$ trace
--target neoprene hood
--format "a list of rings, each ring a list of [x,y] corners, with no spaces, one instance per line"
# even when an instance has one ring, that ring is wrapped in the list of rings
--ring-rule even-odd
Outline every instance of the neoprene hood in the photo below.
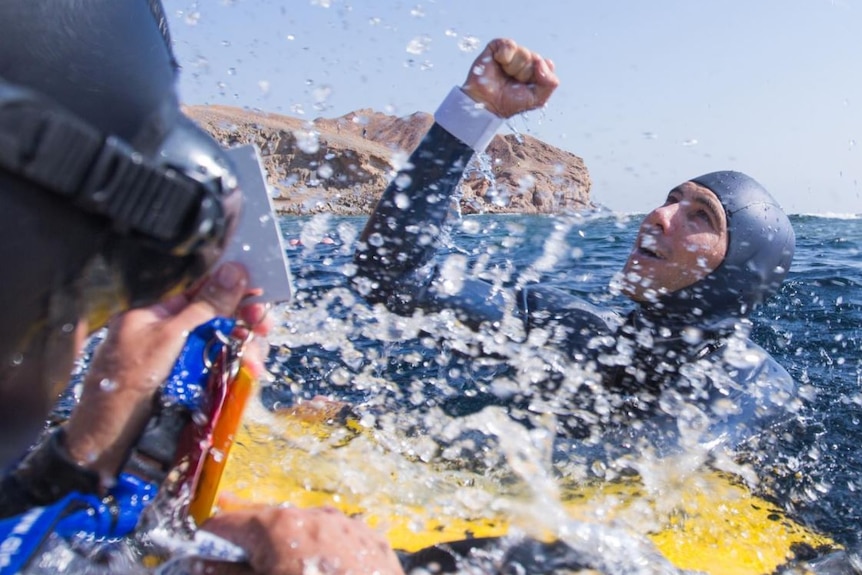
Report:
[[[662,297],[659,301],[664,312],[676,316],[682,316],[693,323],[708,324],[730,317],[747,317],[758,304],[777,292],[790,268],[795,248],[795,235],[790,221],[779,205],[761,184],[745,174],[733,171],[717,171],[694,178],[690,181],[710,189],[716,195],[724,208],[727,218],[728,240],[726,256],[718,268],[701,280],[692,285]]]

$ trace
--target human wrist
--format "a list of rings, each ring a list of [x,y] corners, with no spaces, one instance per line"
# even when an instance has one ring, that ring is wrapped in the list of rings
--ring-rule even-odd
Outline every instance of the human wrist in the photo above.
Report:
[[[129,451],[139,436],[153,410],[154,392],[122,383],[125,377],[110,379],[100,377],[101,370],[93,370],[88,375],[83,395],[65,425],[65,446],[72,458],[110,483],[119,471]]]
[[[458,86],[452,89],[438,108],[434,115],[434,120],[448,132],[473,149],[479,152],[483,151],[491,141],[504,120],[491,112],[483,105],[473,99]]]
[[[97,493],[101,485],[99,473],[87,468],[74,459],[66,447],[64,429],[60,427],[53,431],[32,451],[24,459],[12,474],[13,478],[32,505],[46,505],[58,500],[70,492]]]

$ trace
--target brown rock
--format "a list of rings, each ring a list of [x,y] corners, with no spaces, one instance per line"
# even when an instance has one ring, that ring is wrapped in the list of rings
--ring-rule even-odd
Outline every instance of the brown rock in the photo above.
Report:
[[[400,119],[364,108],[335,119],[317,119],[311,122],[292,117],[223,106],[192,106],[185,109],[187,114],[225,146],[254,142],[261,151],[270,184],[277,193],[275,204],[279,213],[308,214],[324,212],[345,215],[369,214],[383,190],[434,121],[431,115],[419,112]],[[461,206],[464,213],[557,213],[593,207],[589,199],[590,177],[581,158],[529,136],[495,136],[486,154],[476,158],[468,169],[462,188]]]

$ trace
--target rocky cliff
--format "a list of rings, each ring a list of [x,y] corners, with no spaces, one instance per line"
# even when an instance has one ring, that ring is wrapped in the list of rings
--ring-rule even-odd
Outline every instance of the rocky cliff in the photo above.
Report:
[[[399,118],[364,109],[333,119],[320,119],[310,122],[291,117],[222,106],[189,106],[185,112],[223,144],[254,143],[260,148],[271,185],[276,192],[276,208],[280,213],[305,214],[324,212],[346,215],[369,214],[386,185],[416,146],[433,121],[429,114],[419,113]],[[590,176],[581,158],[529,136],[497,135],[484,155],[476,158],[468,170],[462,186],[462,212],[467,213],[558,213],[590,207]]]

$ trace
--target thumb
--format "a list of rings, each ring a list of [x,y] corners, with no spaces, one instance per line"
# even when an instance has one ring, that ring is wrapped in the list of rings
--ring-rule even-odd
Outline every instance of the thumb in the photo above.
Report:
[[[230,317],[234,315],[240,302],[246,293],[249,278],[246,269],[240,264],[233,262],[227,262],[218,267],[215,272],[208,276],[186,307],[176,315],[174,321],[180,329],[189,330],[217,316]]]

